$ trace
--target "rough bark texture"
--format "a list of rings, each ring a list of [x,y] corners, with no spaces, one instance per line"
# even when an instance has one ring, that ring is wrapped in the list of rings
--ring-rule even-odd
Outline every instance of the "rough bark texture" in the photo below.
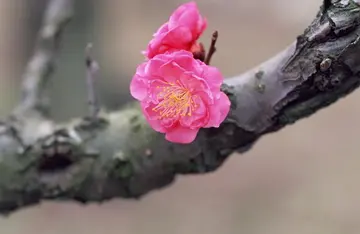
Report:
[[[47,115],[47,107],[44,103],[43,84],[48,79],[58,45],[60,32],[70,17],[72,0],[51,0],[49,5],[35,54],[24,76],[24,97],[22,102],[10,118],[0,123],[0,212],[6,214],[19,208],[37,203],[44,199],[71,200],[82,202],[101,202],[115,197],[130,198],[138,198],[150,191],[170,184],[177,174],[204,173],[216,170],[233,151],[243,152],[248,151],[258,138],[267,133],[274,132],[285,126],[310,115],[348,94],[359,86],[360,57],[359,28],[360,6],[354,1],[325,1],[315,19],[305,31],[293,44],[273,58],[256,68],[244,74],[226,80],[223,89],[231,99],[232,105],[231,111],[225,122],[217,129],[202,129],[194,143],[187,145],[179,145],[167,142],[162,134],[155,133],[145,121],[138,105],[134,103],[117,112],[107,113],[101,112],[97,118],[91,117],[79,119],[63,124],[55,124]]]

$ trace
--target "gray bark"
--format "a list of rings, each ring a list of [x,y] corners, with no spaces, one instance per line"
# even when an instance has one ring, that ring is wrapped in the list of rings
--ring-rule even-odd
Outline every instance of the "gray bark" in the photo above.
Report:
[[[22,101],[11,116],[0,124],[0,213],[6,214],[23,207],[39,203],[42,199],[69,200],[83,202],[102,202],[112,198],[139,198],[152,190],[161,188],[172,183],[177,174],[204,173],[214,171],[235,151],[243,153],[250,149],[259,137],[278,130],[327,106],[359,87],[360,55],[359,28],[360,6],[354,1],[332,1],[326,0],[312,23],[294,43],[276,56],[258,67],[243,74],[226,80],[222,89],[229,97],[232,103],[230,114],[220,128],[202,129],[194,142],[187,145],[174,144],[166,141],[163,135],[155,132],[147,124],[137,103],[131,103],[124,108],[112,113],[100,112],[98,116],[85,117],[63,124],[54,123],[48,114],[44,84],[51,74],[59,43],[61,31],[71,16],[73,0],[52,0],[49,4],[35,52],[24,75],[23,96]]]

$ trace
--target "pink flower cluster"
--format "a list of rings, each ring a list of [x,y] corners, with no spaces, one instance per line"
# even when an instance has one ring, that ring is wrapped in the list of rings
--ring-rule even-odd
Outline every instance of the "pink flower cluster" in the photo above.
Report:
[[[133,78],[130,85],[130,90],[133,97],[141,102],[142,110],[148,122],[154,130],[166,134],[166,139],[172,142],[185,144],[190,143],[195,139],[200,128],[219,127],[226,117],[230,108],[230,102],[228,98],[224,93],[220,91],[220,87],[223,81],[223,77],[216,67],[210,66],[199,60],[194,58],[192,48],[199,48],[198,39],[205,29],[207,25],[207,21],[200,14],[195,2],[190,2],[182,5],[173,12],[168,22],[161,26],[159,30],[155,33],[144,54],[148,58],[145,62],[139,65]]]

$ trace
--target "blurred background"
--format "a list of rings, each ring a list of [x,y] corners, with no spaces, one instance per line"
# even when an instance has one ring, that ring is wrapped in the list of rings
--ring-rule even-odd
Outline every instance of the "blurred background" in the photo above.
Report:
[[[84,206],[74,203],[61,203],[45,202],[40,205],[21,210],[6,218],[0,218],[0,234],[7,234],[116,234],[241,234],[353,234],[360,234],[360,185],[357,180],[360,176],[359,138],[360,126],[356,124],[360,117],[360,108],[357,101],[360,97],[360,91],[355,92],[330,107],[277,133],[263,137],[250,152],[243,155],[233,155],[217,172],[199,176],[180,176],[172,186],[149,194],[139,201],[122,200],[116,199],[109,202]],[[74,19],[66,30],[56,75],[50,82],[53,115],[61,122],[85,114],[87,110],[84,80],[83,53],[85,45],[89,42],[94,42],[96,56],[101,66],[101,77],[98,81],[98,91],[103,104],[109,109],[116,109],[131,99],[128,89],[130,78],[143,58],[139,51],[145,48],[153,32],[165,21],[176,7],[186,1],[174,0],[77,0]],[[212,62],[222,70],[225,76],[230,77],[243,72],[274,55],[292,42],[312,20],[321,4],[321,0],[251,0],[197,0],[201,12],[208,18],[209,26],[201,41],[208,45],[212,31],[219,30],[218,50]],[[0,116],[6,116],[19,98],[19,82],[27,60],[32,53],[36,32],[40,26],[42,13],[47,0],[0,0]]]

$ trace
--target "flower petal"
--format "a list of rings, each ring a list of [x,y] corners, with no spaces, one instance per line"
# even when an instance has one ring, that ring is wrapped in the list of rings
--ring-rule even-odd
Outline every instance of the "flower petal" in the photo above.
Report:
[[[132,96],[136,99],[140,101],[144,100],[147,95],[148,91],[148,87],[145,68],[147,64],[146,62],[139,65],[138,66],[136,70],[136,72],[131,81],[130,86],[130,92]]]
[[[179,49],[190,49],[191,43],[193,40],[193,36],[189,28],[185,26],[179,26],[177,27],[172,29],[167,32],[163,39],[163,43],[166,45],[172,45],[168,47],[173,47]]]
[[[192,128],[199,128],[204,126],[204,124],[208,122],[209,115],[208,112],[206,104],[203,101],[199,96],[195,96],[194,95],[193,100],[195,102],[196,106],[194,111],[191,111],[191,115],[189,116],[183,116],[180,120],[180,124],[185,127]]]
[[[202,93],[207,93],[210,97],[211,95],[211,91],[209,87],[207,81],[202,78],[194,75],[191,71],[187,71],[180,77],[180,81],[183,86],[189,89],[193,94],[201,92]]]
[[[174,53],[174,60],[178,65],[186,70],[190,71],[194,70],[196,64],[193,62],[197,61],[195,60],[192,53],[186,50],[181,50]]]
[[[140,101],[143,101],[146,97],[148,94],[148,90],[147,81],[135,75],[130,84],[130,92],[132,96],[136,99]]]
[[[219,94],[219,98],[217,99],[213,105],[209,106],[209,122],[204,126],[205,128],[214,127],[218,128],[223,121],[224,121],[227,116],[229,112],[231,103],[230,102],[229,98],[227,97],[225,93],[221,92]]]
[[[151,58],[146,64],[145,68],[145,72],[147,76],[149,79],[150,80],[160,77],[161,77],[160,72],[159,73],[160,68],[164,63],[167,59],[166,58],[164,62],[164,59],[161,57],[163,56],[157,55],[159,56],[155,56],[152,60]]]
[[[157,118],[154,118],[154,116],[152,113],[152,106],[149,105],[149,103],[143,102],[141,104],[141,108],[144,115],[150,125],[154,130],[158,132],[164,133],[166,132],[166,128],[162,125],[161,121]]]
[[[166,133],[166,139],[169,141],[176,143],[186,144],[190,143],[195,140],[197,134],[199,130],[200,129],[194,129],[186,128],[180,125],[177,126],[170,131]]]
[[[178,118],[160,118],[159,112],[154,111],[153,108],[157,105],[151,102],[142,102],[141,104],[142,110],[147,120],[151,126],[156,131],[164,133],[168,131],[173,128],[178,121]]]
[[[218,68],[211,66],[204,66],[204,70],[203,71],[202,76],[207,82],[211,89],[219,90],[222,84],[224,79]]]
[[[173,12],[169,19],[169,27],[175,27],[182,21],[183,17],[183,15],[187,13],[188,12],[194,12],[198,14],[199,14],[199,11],[197,10],[197,6],[196,2],[192,1],[181,5]],[[193,20],[193,17],[190,17],[192,18],[187,20]],[[185,23],[184,21],[183,24]]]
[[[171,83],[176,83],[180,76],[185,72],[184,68],[180,67],[178,64],[171,60],[167,63],[164,64],[160,69],[161,76],[163,77],[164,81]]]

